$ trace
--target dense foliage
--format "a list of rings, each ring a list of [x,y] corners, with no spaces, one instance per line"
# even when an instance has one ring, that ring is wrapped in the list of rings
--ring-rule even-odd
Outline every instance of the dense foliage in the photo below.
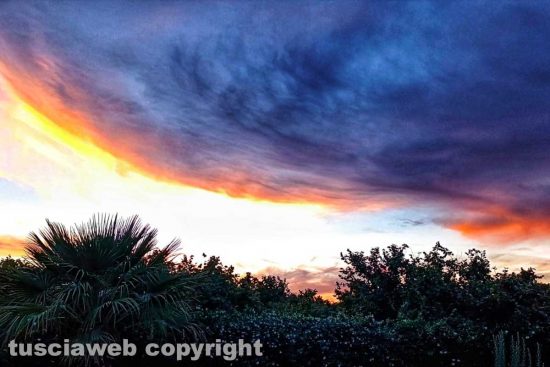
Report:
[[[168,264],[178,244],[174,241],[162,250],[155,249],[156,230],[141,224],[137,216],[126,220],[107,216],[95,217],[88,223],[69,229],[60,224],[47,221],[47,227],[39,233],[31,233],[26,261],[3,260],[0,274],[0,328],[3,338],[31,341],[40,338],[45,341],[67,339],[82,343],[110,342],[126,338],[137,340],[176,337],[188,332],[197,337],[200,331],[190,320],[188,300],[192,290],[190,286],[192,280],[183,274],[172,272]]]
[[[224,265],[218,257],[205,257],[201,263],[190,257],[174,258],[175,243],[161,250],[154,250],[156,232],[133,218],[123,222],[117,218],[103,217],[72,229],[50,222],[45,230],[30,237],[29,257],[24,260],[5,259],[0,262],[0,331],[3,340],[14,338],[25,340],[66,338],[80,340],[118,340],[123,337],[135,342],[202,339],[234,341],[240,339],[252,341],[260,339],[264,345],[264,356],[235,361],[232,365],[392,366],[476,366],[505,365],[541,366],[550,349],[550,286],[541,282],[532,268],[517,273],[492,269],[484,251],[470,250],[461,259],[438,243],[428,253],[412,254],[406,245],[372,249],[369,253],[349,251],[341,255],[344,266],[335,290],[337,302],[330,303],[318,296],[316,290],[308,289],[293,293],[284,279],[270,275],[256,277],[251,274],[237,275],[233,267]],[[206,359],[197,364],[220,365],[227,363],[220,359]],[[133,365],[150,365],[150,358],[132,360]],[[161,365],[176,365],[175,361],[164,359]],[[114,365],[129,362],[107,361]]]

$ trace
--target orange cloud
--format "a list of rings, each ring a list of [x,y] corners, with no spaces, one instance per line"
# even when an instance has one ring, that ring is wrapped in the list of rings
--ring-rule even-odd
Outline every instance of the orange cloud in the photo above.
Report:
[[[289,288],[294,292],[306,289],[316,289],[321,297],[330,301],[335,301],[334,292],[338,279],[339,267],[318,268],[310,269],[303,269],[299,268],[290,270],[285,270],[275,267],[268,267],[257,273],[260,275],[275,275],[280,277],[286,279],[289,284]]]
[[[537,238],[542,238],[550,236],[550,218],[545,220],[516,217],[512,218],[501,218],[490,221],[471,222],[457,223],[450,226],[450,228],[459,231],[466,236],[477,239],[484,239],[491,240],[503,243],[510,243],[523,240]]]
[[[550,237],[550,219],[539,214],[533,213],[516,213],[510,209],[502,207],[492,207],[486,208],[480,207],[477,213],[454,218],[450,220],[444,220],[443,223],[448,228],[458,231],[467,237],[479,240],[485,240],[489,242],[510,243],[531,239],[542,239]]]
[[[20,238],[11,236],[0,235],[0,257],[11,256],[17,257],[25,255],[25,249],[24,251],[25,243],[25,239]]]
[[[28,75],[22,70],[14,69],[13,65],[8,66],[0,61],[0,73],[7,83],[6,88],[11,98],[24,104],[26,111],[47,122],[39,128],[47,130],[56,139],[77,149],[101,151],[103,155],[111,157],[120,173],[132,171],[159,181],[198,188],[237,198],[243,198],[248,200],[298,204],[317,204],[342,210],[378,210],[403,205],[407,200],[402,196],[397,195],[360,197],[349,195],[347,187],[339,187],[337,182],[330,182],[332,177],[326,177],[327,188],[289,186],[283,191],[267,186],[261,182],[269,182],[267,170],[263,178],[260,170],[252,174],[230,167],[225,170],[219,167],[217,173],[207,178],[174,167],[169,163],[152,159],[147,152],[148,147],[165,147],[178,146],[177,137],[164,134],[152,133],[135,134],[132,130],[121,128],[115,137],[100,130],[101,112],[88,110],[94,103],[90,99],[94,97],[78,86],[66,84],[61,76],[63,72],[62,68],[46,58],[40,58],[35,65],[40,73],[49,76],[43,80]],[[122,115],[128,107],[111,101],[109,107]],[[63,99],[51,92],[52,84],[63,85]],[[75,101],[74,105],[69,105],[65,99]],[[239,162],[233,162],[238,168]]]

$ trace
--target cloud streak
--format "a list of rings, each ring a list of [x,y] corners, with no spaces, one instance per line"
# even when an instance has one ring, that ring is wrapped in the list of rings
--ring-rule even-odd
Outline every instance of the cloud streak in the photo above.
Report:
[[[437,222],[471,236],[496,238],[503,241],[548,236],[550,213],[550,126],[548,101],[550,97],[550,10],[545,3],[507,3],[497,8],[485,3],[339,3],[223,4],[138,4],[101,2],[87,5],[84,15],[77,3],[34,3],[6,2],[0,5],[0,71],[21,97],[69,131],[78,132],[110,152],[152,175],[238,196],[248,196],[283,201],[312,201],[353,209],[428,204],[441,209]]]

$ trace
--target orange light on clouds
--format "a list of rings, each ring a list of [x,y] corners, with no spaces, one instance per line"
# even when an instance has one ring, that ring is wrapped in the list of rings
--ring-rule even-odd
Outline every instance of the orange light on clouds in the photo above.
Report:
[[[214,178],[206,180],[193,174],[160,164],[139,150],[141,146],[166,146],[166,141],[175,137],[131,133],[126,130],[117,141],[103,133],[93,121],[100,118],[94,113],[84,111],[92,104],[89,99],[93,98],[77,85],[67,85],[61,76],[64,70],[53,61],[41,56],[35,63],[39,71],[48,77],[48,83],[29,77],[24,71],[11,69],[0,60],[0,75],[4,76],[2,88],[9,94],[11,100],[18,101],[12,107],[11,115],[24,121],[31,127],[42,132],[52,139],[60,142],[83,154],[102,160],[124,173],[128,169],[155,180],[203,189],[232,197],[256,201],[323,206],[341,211],[360,210],[375,211],[403,206],[407,202],[407,198],[397,195],[389,195],[383,198],[376,196],[365,198],[348,197],[348,195],[339,196],[335,194],[340,191],[344,193],[347,189],[334,187],[329,194],[323,190],[313,187],[286,188],[285,192],[274,191],[256,182],[261,181],[242,170],[238,172],[232,169],[227,170],[226,177],[232,179]],[[49,90],[53,84],[63,85],[64,94],[77,103],[82,109],[71,107]],[[109,107],[123,111],[127,107],[113,105]],[[117,89],[116,77],[110,88]]]
[[[550,218],[545,218],[534,215],[530,216],[524,213],[520,215],[504,207],[492,206],[480,208],[478,215],[464,216],[445,225],[449,228],[458,231],[467,237],[485,241],[488,243],[509,244],[527,240],[546,239],[550,234]]]
[[[548,219],[544,220],[535,220],[515,217],[507,219],[500,223],[477,223],[473,222],[452,224],[449,228],[460,232],[466,236],[472,238],[479,240],[485,239],[495,241],[499,243],[511,243],[528,239],[543,238],[550,236],[550,226]]]
[[[0,215],[0,233],[22,236],[42,226],[45,216],[68,224],[84,220],[96,212],[118,212],[125,216],[138,213],[147,221],[160,228],[166,242],[173,236],[183,237],[186,252],[201,253],[207,249],[231,262],[244,264],[247,270],[256,270],[275,263],[279,266],[296,266],[310,258],[313,248],[304,244],[307,236],[317,245],[322,244],[328,251],[330,242],[341,242],[345,236],[326,228],[324,216],[327,211],[320,205],[297,203],[277,203],[260,200],[239,199],[170,181],[157,180],[100,148],[89,141],[62,128],[19,98],[4,85],[3,90],[6,97],[0,106],[0,113],[4,122],[0,130],[0,138],[5,150],[5,158],[0,163],[0,176],[35,190],[40,199],[35,203],[6,203]],[[268,262],[258,261],[257,250],[264,255]],[[286,249],[294,252],[293,258],[289,258]]]
[[[24,246],[25,248],[25,241],[24,239],[12,236],[0,236],[0,257],[4,257],[10,255],[14,257],[19,257],[25,254]]]

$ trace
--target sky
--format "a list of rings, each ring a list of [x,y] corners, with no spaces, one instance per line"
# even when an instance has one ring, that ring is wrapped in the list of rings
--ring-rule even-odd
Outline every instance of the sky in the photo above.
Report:
[[[316,287],[325,295],[334,287],[342,251],[408,243],[412,252],[425,251],[439,241],[460,256],[470,247],[485,249],[495,265],[512,269],[533,265],[542,274],[550,272],[550,5],[545,2],[345,2],[93,2],[4,1],[0,3],[0,249],[0,255],[21,255],[27,232],[43,227],[45,217],[68,224],[82,222],[97,212],[137,214],[160,230],[160,242],[180,237],[184,253],[218,255],[241,271],[268,272],[285,275],[293,288]]]

